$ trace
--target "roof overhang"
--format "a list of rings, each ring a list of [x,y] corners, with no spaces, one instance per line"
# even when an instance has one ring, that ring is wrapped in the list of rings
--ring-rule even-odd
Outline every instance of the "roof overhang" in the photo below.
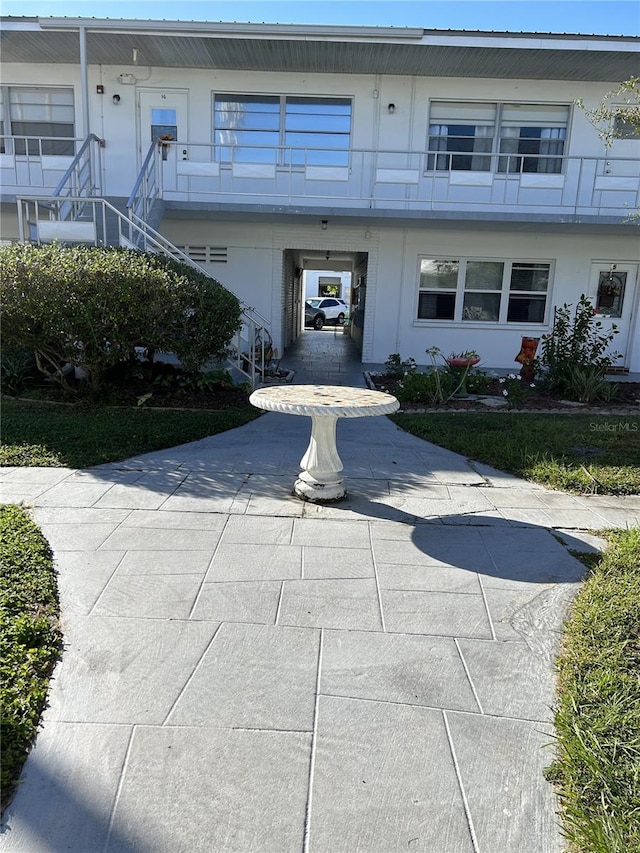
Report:
[[[0,18],[0,34],[3,63],[79,64],[80,60],[80,30],[86,34],[87,60],[89,65],[131,66],[134,48],[140,66],[307,73],[374,74],[417,76],[622,82],[636,72],[639,64],[640,38],[629,36],[600,36],[444,31],[409,28],[185,22],[181,21],[105,20],[89,18]]]

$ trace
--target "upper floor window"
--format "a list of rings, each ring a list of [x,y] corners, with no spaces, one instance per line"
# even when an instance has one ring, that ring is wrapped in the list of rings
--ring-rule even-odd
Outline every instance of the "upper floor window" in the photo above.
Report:
[[[621,108],[616,111],[614,118],[614,137],[618,139],[635,139],[640,138],[640,124],[638,121],[638,113],[629,109]]]
[[[550,279],[551,264],[547,262],[432,258],[421,258],[417,318],[421,320],[440,320],[503,323],[544,323]]]
[[[36,156],[44,155],[64,155],[73,156],[75,149],[73,140],[75,133],[74,97],[72,88],[27,87],[2,87],[2,125],[5,136],[18,137],[13,140],[14,154]]]
[[[459,171],[495,171],[503,173],[535,172],[548,174],[561,173],[570,107],[562,105],[465,103],[445,102],[433,102],[430,110],[428,169]]]
[[[221,162],[344,166],[348,165],[351,127],[351,100],[343,98],[323,98],[292,96],[228,95],[221,94],[214,97],[214,141],[217,146],[217,157]]]
[[[495,132],[496,106],[491,104],[463,104],[443,102],[432,103],[429,128],[429,149],[428,168],[440,170],[458,170],[489,171],[491,167],[491,156]]]
[[[562,159],[566,137],[569,110],[567,106],[510,104],[504,106],[501,114],[499,148],[498,171],[512,173],[540,173],[553,174],[562,172]]]

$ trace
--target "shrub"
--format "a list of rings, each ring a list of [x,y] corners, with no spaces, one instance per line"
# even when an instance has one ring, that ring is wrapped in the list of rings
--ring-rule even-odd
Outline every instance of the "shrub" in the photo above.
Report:
[[[600,378],[619,356],[618,352],[606,352],[619,330],[614,324],[610,331],[606,331],[597,316],[589,299],[582,293],[571,318],[571,306],[567,304],[555,310],[553,329],[550,334],[542,336],[540,365],[546,372],[546,382],[549,388],[574,399],[578,392],[572,381],[577,375],[574,369],[581,368],[600,371]]]
[[[502,394],[505,398],[510,409],[519,408],[535,389],[535,384],[524,381],[519,374],[510,373],[508,376],[499,378],[499,383],[502,387]]]
[[[63,368],[67,364],[84,369],[93,391],[102,386],[108,369],[133,357],[136,347],[142,347],[151,354],[157,350],[174,352],[187,370],[197,370],[209,360],[221,354],[240,325],[240,305],[237,298],[216,281],[184,264],[160,256],[122,249],[75,246],[67,247],[55,243],[48,245],[14,245],[0,249],[0,270],[3,306],[4,346],[27,348],[34,351],[39,371],[68,387]]]
[[[565,374],[565,386],[569,394],[578,401],[587,403],[595,401],[609,402],[616,396],[617,386],[604,378],[604,369],[595,365],[574,364],[567,367]]]
[[[458,384],[453,374],[444,370],[435,369],[425,373],[409,373],[397,384],[394,394],[401,402],[424,403],[432,405],[443,403],[451,397],[457,388]]]
[[[37,372],[33,351],[25,348],[9,348],[3,346],[0,361],[0,371],[1,381],[0,385],[2,393],[12,396],[18,396],[24,388],[28,381],[33,379]]]
[[[399,353],[391,353],[384,364],[387,377],[388,376],[401,377],[407,374],[414,374],[417,369],[416,361],[411,357],[403,361]]]
[[[2,567],[0,578],[0,660],[2,712],[1,726],[2,764],[1,777],[3,806],[10,797],[37,730],[40,715],[45,703],[49,678],[59,654],[61,637],[57,626],[58,596],[55,573],[50,549],[41,532],[19,506],[0,506],[0,560]]]

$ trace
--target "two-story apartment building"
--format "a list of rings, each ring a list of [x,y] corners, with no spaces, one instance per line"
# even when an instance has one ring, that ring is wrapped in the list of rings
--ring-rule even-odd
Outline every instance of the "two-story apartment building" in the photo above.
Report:
[[[282,351],[303,331],[303,270],[351,271],[351,333],[366,362],[383,362],[392,351],[425,364],[427,347],[439,346],[446,353],[475,348],[486,366],[511,368],[523,336],[540,336],[551,328],[554,308],[588,293],[605,326],[616,323],[620,367],[640,372],[640,234],[631,214],[640,208],[640,140],[631,132],[608,149],[575,101],[580,97],[588,108],[638,70],[639,38],[625,37],[464,32],[415,29],[50,18],[2,19],[2,142],[0,164],[3,239],[68,239],[137,241],[122,219],[110,238],[105,216],[95,204],[15,202],[21,197],[59,195],[107,200],[138,224],[146,222],[268,319],[275,346]],[[83,152],[61,188],[59,184],[81,148]]]

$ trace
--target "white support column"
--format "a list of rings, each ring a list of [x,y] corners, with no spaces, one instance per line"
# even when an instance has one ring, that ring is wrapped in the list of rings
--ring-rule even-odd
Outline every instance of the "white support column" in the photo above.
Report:
[[[76,132],[76,136],[83,138],[87,137],[90,131],[89,106],[88,71],[86,45],[86,28],[82,26],[79,29],[80,66],[81,74],[82,106],[82,122],[80,132]]]

